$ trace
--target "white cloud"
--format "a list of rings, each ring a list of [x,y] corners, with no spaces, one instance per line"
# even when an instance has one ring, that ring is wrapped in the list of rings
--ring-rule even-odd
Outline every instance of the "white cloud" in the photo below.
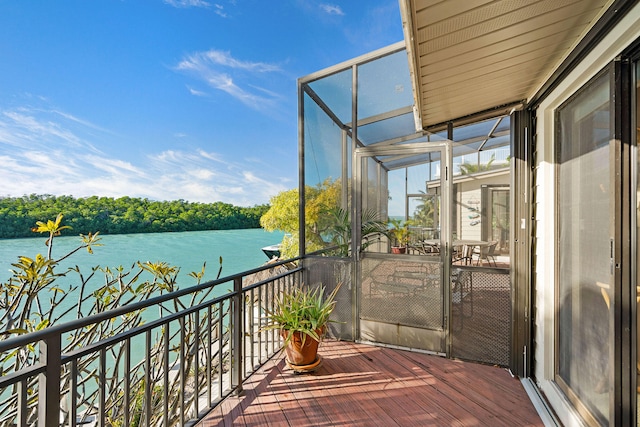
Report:
[[[247,171],[245,165],[223,159],[219,154],[198,150],[191,152],[175,150],[171,150],[150,156],[150,168],[155,171],[156,177],[159,181],[157,188],[162,189],[162,196],[157,194],[156,198],[169,199],[184,199],[192,201],[211,201],[220,200],[242,206],[268,202],[270,197],[286,189],[285,184],[270,176],[259,177],[259,171]],[[166,197],[171,193],[173,197]]]
[[[336,5],[324,4],[320,4],[320,8],[326,13],[331,15],[335,15],[344,16],[345,14],[341,8],[340,6]]]
[[[227,159],[222,154],[196,147],[187,149],[183,147],[148,153],[138,160],[97,150],[95,146],[109,142],[93,141],[94,137],[114,138],[110,132],[95,132],[99,127],[60,111],[19,109],[4,110],[0,106],[0,164],[2,168],[0,175],[0,195],[17,197],[32,193],[88,197],[94,195],[112,197],[130,196],[160,200],[174,200],[181,199],[197,202],[210,202],[221,201],[240,206],[248,206],[268,202],[269,198],[290,184],[266,171],[265,165],[257,165],[238,159]],[[122,156],[130,156],[125,151]]]
[[[228,16],[226,12],[225,13],[224,8],[222,5],[218,4],[214,4],[214,12],[220,16],[224,18],[227,18]]]
[[[244,171],[243,175],[247,183],[249,183],[259,188],[261,188],[268,194],[274,195],[282,191],[289,189],[284,187],[283,183],[277,183],[267,178],[261,178],[257,176],[251,171]]]
[[[198,170],[193,170],[188,172],[190,176],[191,176],[199,180],[208,180],[214,177],[215,173],[211,170],[203,169],[196,169]]]
[[[256,62],[239,60],[233,57],[230,52],[213,49],[206,51],[193,53],[182,59],[174,69],[187,73],[207,84],[210,88],[224,92],[248,106],[257,110],[265,111],[272,107],[277,97],[276,92],[256,85],[252,82],[260,75],[266,73],[280,72],[281,68],[277,65],[261,62]],[[194,96],[205,96],[204,92],[188,88]],[[246,84],[242,83],[247,80]]]
[[[50,121],[39,121],[33,115],[28,112],[23,110],[17,111],[6,111],[2,113],[10,123],[4,123],[5,126],[9,125],[19,132],[22,140],[36,141],[44,137],[53,137],[66,142],[72,145],[79,145],[79,140],[74,134],[67,130],[60,127],[57,123]]]
[[[201,0],[164,0],[164,3],[174,7],[182,9],[191,8],[203,8],[212,10],[214,13],[222,18],[228,18],[229,15],[222,4],[216,3],[211,3],[207,1]],[[235,1],[230,1],[230,4],[235,5]]]
[[[261,62],[254,62],[238,60],[232,57],[230,52],[228,52],[213,49],[202,53],[197,53],[191,57],[197,58],[198,57],[205,58],[214,63],[232,68],[236,68],[259,72],[266,72],[279,71],[281,68],[275,65]]]
[[[215,153],[207,152],[203,150],[198,150],[197,152],[199,156],[200,156],[207,159],[219,162],[223,162],[222,158]]]
[[[121,175],[139,176],[143,178],[145,174],[139,169],[129,162],[118,159],[105,158],[105,156],[87,155],[80,154],[79,157],[86,165],[109,174],[112,176]]]
[[[206,92],[194,89],[188,86],[187,86],[189,91],[192,95],[201,97],[205,97],[209,96]]]
[[[212,5],[208,2],[203,0],[164,0],[164,3],[172,6],[178,8],[201,7],[208,8]]]

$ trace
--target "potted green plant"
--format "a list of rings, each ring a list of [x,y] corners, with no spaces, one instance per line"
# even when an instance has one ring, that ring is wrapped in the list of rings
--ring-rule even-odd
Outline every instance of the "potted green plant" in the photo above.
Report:
[[[335,297],[340,287],[340,283],[329,295],[325,296],[325,287],[320,285],[312,287],[295,286],[276,297],[273,311],[267,311],[267,323],[263,330],[279,330],[284,340],[284,349],[288,366],[298,373],[311,372],[320,367],[321,359],[317,353],[319,343],[325,335],[330,315],[335,307],[336,302]]]
[[[393,239],[391,248],[392,252],[398,254],[405,253],[410,240],[411,232],[409,228],[410,224],[410,221],[403,221],[397,218],[393,218],[389,221],[391,225],[393,227],[389,229],[389,234]]]

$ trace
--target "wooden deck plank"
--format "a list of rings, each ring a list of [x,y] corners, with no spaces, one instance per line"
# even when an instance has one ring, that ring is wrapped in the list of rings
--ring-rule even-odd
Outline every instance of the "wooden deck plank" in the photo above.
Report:
[[[384,367],[390,370],[395,366],[395,375],[401,378],[406,377],[406,373],[401,370],[410,370],[419,377],[413,381],[403,381],[402,385],[405,389],[409,388],[416,389],[416,393],[410,393],[418,408],[427,413],[432,422],[444,425],[464,425],[464,420],[475,417],[471,411],[478,411],[479,408],[469,408],[467,404],[462,406],[457,403],[460,397],[454,390],[449,390],[443,389],[443,384],[438,383],[433,375],[427,371],[422,370],[409,362],[412,360],[407,358],[403,351],[395,351],[394,365]],[[405,401],[402,407],[407,407],[409,403]],[[433,358],[433,356],[420,355],[418,356]]]
[[[328,415],[324,413],[320,404],[313,396],[311,383],[301,383],[302,375],[288,375],[286,371],[280,369],[279,381],[281,381],[287,397],[286,403],[283,401],[281,405],[290,425],[320,425],[319,420],[326,419]]]
[[[504,426],[544,426],[519,381],[502,368],[449,359],[423,354],[347,342],[325,341],[320,348],[324,361],[319,370],[313,374],[297,375],[287,368],[281,355],[268,362],[244,383],[245,395],[228,398],[199,423],[197,427],[230,426],[413,426],[417,425],[476,426],[481,425]]]
[[[338,389],[342,392],[338,398],[348,403],[347,410],[353,411],[354,418],[358,421],[358,425],[397,425],[393,415],[389,410],[388,397],[385,392],[372,389],[371,385],[380,380],[380,371],[370,366],[371,359],[363,350],[367,347],[358,346],[352,343],[344,343],[335,351],[340,362],[334,363],[336,371],[340,373],[341,387]]]
[[[331,419],[344,418],[345,414],[356,415],[348,420],[353,425],[368,425],[377,420],[388,423],[394,422],[373,400],[368,399],[362,400],[357,398],[370,390],[365,386],[371,382],[370,375],[351,359],[355,354],[351,351],[332,351],[328,349],[322,353],[325,359],[324,366],[315,374],[303,376],[296,376],[302,388],[306,388],[313,392],[312,399],[322,402],[321,406],[330,408]],[[324,397],[320,396],[319,390],[329,391],[328,396]],[[294,394],[297,389],[292,389]],[[329,359],[331,363],[326,362]]]
[[[281,414],[276,402],[269,399],[269,395],[266,391],[269,381],[267,372],[261,370],[255,373],[244,385],[244,397],[245,401],[243,406],[242,417],[245,425],[257,425],[266,426],[270,425],[270,414]]]
[[[331,418],[337,425],[356,425],[361,421],[355,414],[363,412],[367,410],[350,399],[344,398],[344,387],[340,387],[342,373],[338,368],[337,364],[331,363],[323,367],[327,375],[328,381],[321,377],[317,376],[314,378],[316,382],[313,391],[313,396],[322,401],[328,413],[332,414]],[[335,352],[329,353],[325,352],[324,357],[327,358],[336,359],[341,356]]]
[[[280,377],[285,364],[283,358],[269,360],[261,370],[267,374],[259,381],[254,382],[253,387],[257,395],[256,402],[259,403],[261,408],[265,413],[266,422],[263,424],[247,424],[250,425],[268,425],[277,426],[288,425],[289,421],[283,409],[283,403],[288,397],[279,390]]]
[[[455,413],[461,422],[468,419],[492,420],[490,425],[516,425],[521,421],[517,418],[513,418],[509,412],[504,411],[505,402],[503,398],[498,399],[494,387],[487,387],[487,381],[478,381],[469,377],[475,376],[475,372],[487,367],[480,365],[473,366],[460,362],[453,369],[449,367],[445,372],[439,369],[431,369],[425,365],[424,369],[429,371],[434,377],[438,386],[438,392],[446,397],[441,406],[452,413]],[[493,376],[499,377],[501,372],[492,369]]]
[[[379,351],[375,348],[371,348],[375,350],[369,353],[372,367],[378,369],[387,383],[384,387],[387,409],[399,425],[406,425],[406,419],[416,421],[416,417],[424,416],[432,422],[436,421],[429,408],[436,403],[437,398],[429,397],[427,393],[415,393],[415,387],[426,388],[431,386],[430,379],[421,377],[421,373],[416,371],[405,365],[406,361],[402,360],[399,351]],[[455,423],[455,418],[446,413],[447,424]]]

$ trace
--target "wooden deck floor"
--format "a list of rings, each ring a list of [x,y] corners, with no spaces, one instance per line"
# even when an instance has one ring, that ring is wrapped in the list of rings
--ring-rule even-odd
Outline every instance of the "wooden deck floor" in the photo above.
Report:
[[[281,354],[269,362],[245,382],[243,396],[227,398],[200,423],[197,427],[229,426],[544,426],[519,381],[502,368],[448,359],[422,354],[346,342],[324,341],[320,349],[324,364],[316,373],[301,375],[293,374],[286,365]]]

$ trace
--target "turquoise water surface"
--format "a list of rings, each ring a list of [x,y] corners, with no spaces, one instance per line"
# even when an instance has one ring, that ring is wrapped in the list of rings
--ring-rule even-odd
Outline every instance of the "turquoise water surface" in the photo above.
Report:
[[[96,265],[113,269],[121,265],[128,271],[136,261],[163,261],[180,268],[178,287],[183,289],[196,284],[195,279],[187,275],[193,271],[199,272],[206,261],[207,267],[204,280],[214,280],[218,274],[219,258],[223,258],[222,277],[256,268],[266,263],[269,258],[261,251],[262,247],[278,243],[282,240],[283,234],[266,232],[260,229],[140,234],[118,235],[105,235],[100,242],[105,246],[94,247],[94,253],[90,254],[84,249],[76,253],[55,269],[61,274],[69,267],[77,265],[86,277]],[[11,275],[10,270],[20,255],[35,258],[37,253],[47,254],[46,236],[26,239],[0,239],[0,283],[6,283]],[[62,236],[54,239],[53,258],[58,259],[78,246],[81,242],[79,236]],[[131,360],[138,364],[145,356],[144,335],[138,335],[131,340]],[[55,286],[66,290],[71,286],[79,286],[78,273],[70,273],[55,280]],[[57,305],[56,316],[76,306],[79,293],[77,289],[65,300]],[[148,322],[166,314],[156,306],[147,309],[141,315],[143,321]],[[100,274],[90,281],[85,294],[104,284],[104,276]],[[77,315],[73,309],[60,318],[58,323],[73,320]],[[83,390],[89,393],[97,389],[94,382],[88,380]],[[0,398],[7,398],[12,391],[10,387],[0,392]],[[46,292],[41,300],[45,311],[50,297]],[[216,294],[228,292],[228,284],[223,284]],[[171,345],[177,347],[180,334],[172,338]],[[106,369],[113,369],[114,360],[108,359]],[[179,324],[174,322],[171,327],[174,334]],[[190,296],[186,296],[182,301],[188,305]],[[147,273],[143,280],[151,279]],[[172,302],[165,305],[172,308]],[[178,357],[176,353],[171,353],[173,357]]]
[[[281,242],[283,236],[281,232],[267,232],[261,229],[246,229],[242,230],[223,230],[188,232],[113,235],[103,235],[101,242],[104,246],[96,247],[91,255],[84,248],[60,264],[65,267],[78,265],[83,272],[89,273],[92,267],[98,265],[113,268],[122,265],[127,270],[137,261],[164,261],[171,265],[180,267],[179,282],[181,288],[193,285],[195,281],[188,273],[201,270],[203,263],[207,263],[205,280],[215,279],[219,268],[219,257],[223,258],[222,277],[259,267],[269,260],[260,248]],[[38,237],[23,239],[0,239],[0,283],[5,283],[11,275],[11,264],[16,262],[19,256],[27,256],[33,258],[39,253],[46,255],[45,234]],[[54,238],[53,258],[58,259],[80,244],[80,238],[71,234]]]

